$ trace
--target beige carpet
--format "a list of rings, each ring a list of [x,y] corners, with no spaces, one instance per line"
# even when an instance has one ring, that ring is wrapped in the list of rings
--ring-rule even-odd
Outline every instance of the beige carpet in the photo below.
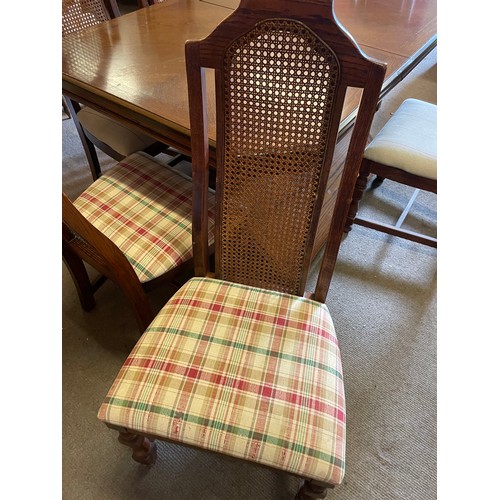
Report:
[[[342,244],[327,304],[335,322],[343,359],[347,405],[347,470],[344,483],[328,494],[328,499],[347,500],[430,500],[436,498],[436,250],[356,226]],[[116,435],[96,419],[97,411],[119,368],[137,339],[134,318],[119,291],[112,283],[106,283],[97,295],[97,307],[90,314],[82,311],[71,279],[63,264],[62,277],[62,390],[62,491],[64,499],[163,500],[273,500],[293,498],[299,483],[298,479],[289,475],[191,449],[159,442],[158,462],[151,468],[140,466],[131,459],[130,450],[117,442]],[[436,55],[435,50],[383,104],[376,118],[373,131],[377,131],[404,98],[411,96],[436,103]],[[92,180],[73,123],[66,119],[63,123],[63,189],[73,198]],[[386,180],[379,189],[367,192],[361,210],[395,221],[412,191]],[[412,227],[436,234],[436,196],[420,192],[409,220]],[[166,290],[150,295],[158,310],[169,296]],[[107,159],[104,168],[114,163]]]

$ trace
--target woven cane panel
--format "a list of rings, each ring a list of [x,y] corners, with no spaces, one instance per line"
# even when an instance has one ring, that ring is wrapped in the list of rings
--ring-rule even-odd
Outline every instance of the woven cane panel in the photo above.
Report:
[[[101,0],[62,0],[62,35],[64,36],[68,34],[103,22],[109,19],[109,17],[103,5]]]
[[[236,40],[227,51],[224,62],[225,96],[224,186],[221,213],[221,249],[222,258],[220,273],[223,279],[290,293],[299,293],[301,275],[320,175],[328,139],[328,127],[333,100],[339,75],[339,66],[335,54],[305,26],[298,22],[280,19],[262,22],[250,32]]]

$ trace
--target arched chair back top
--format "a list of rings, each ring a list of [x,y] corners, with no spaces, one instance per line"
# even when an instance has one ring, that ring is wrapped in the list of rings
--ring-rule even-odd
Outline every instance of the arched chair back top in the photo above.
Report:
[[[201,277],[209,273],[205,196],[208,186],[208,146],[205,98],[205,68],[215,68],[217,127],[217,185],[215,278],[300,295],[304,293],[315,234],[334,151],[346,93],[349,87],[362,88],[363,92],[345,163],[340,168],[341,180],[321,271],[313,298],[324,302],[331,277],[352,193],[385,73],[385,65],[366,56],[335,18],[330,0],[317,0],[312,10],[310,0],[242,0],[238,9],[204,40],[186,42],[186,56],[191,124],[195,201],[193,226],[196,272]]]

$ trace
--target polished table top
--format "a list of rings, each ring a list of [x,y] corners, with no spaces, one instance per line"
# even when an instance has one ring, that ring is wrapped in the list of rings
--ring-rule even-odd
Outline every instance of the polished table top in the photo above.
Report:
[[[138,10],[107,22],[64,37],[62,45],[62,63],[63,93],[75,99],[120,119],[149,133],[158,139],[182,150],[189,151],[189,120],[184,48],[186,40],[203,38],[237,7],[238,0],[167,0],[160,4]],[[334,10],[338,19],[367,54],[388,64],[385,92],[393,85],[436,44],[436,0],[335,0]],[[209,137],[215,139],[215,105],[210,78],[208,90]],[[345,123],[355,111],[359,96],[352,91],[344,109]]]

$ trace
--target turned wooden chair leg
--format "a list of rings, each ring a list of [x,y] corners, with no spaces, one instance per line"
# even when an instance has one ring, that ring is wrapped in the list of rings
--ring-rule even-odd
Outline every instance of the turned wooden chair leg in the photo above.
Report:
[[[324,499],[328,493],[328,489],[333,489],[333,486],[328,485],[324,483],[314,480],[305,480],[302,486],[296,496],[296,500],[301,500]]]
[[[132,448],[132,458],[139,463],[146,465],[152,465],[156,462],[157,456],[157,447],[155,441],[144,436],[134,434],[125,429],[120,429],[118,439],[120,443]]]
[[[358,177],[356,182],[352,200],[350,205],[347,219],[344,231],[347,234],[352,228],[353,223],[358,211],[360,201],[366,188],[368,180],[369,173],[369,169],[365,167],[365,162],[363,161]]]

